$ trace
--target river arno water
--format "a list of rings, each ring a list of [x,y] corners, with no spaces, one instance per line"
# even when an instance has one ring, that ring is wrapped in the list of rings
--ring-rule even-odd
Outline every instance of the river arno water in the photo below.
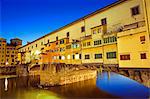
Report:
[[[149,98],[150,93],[150,89],[137,82],[126,77],[112,72],[108,73],[109,72],[103,72],[102,74],[98,74],[97,78],[95,79],[84,81],[67,85],[62,86],[58,86],[41,89],[42,88],[38,88],[39,82],[40,84],[39,77],[26,77],[16,78],[18,77],[0,79],[0,99],[50,99],[69,98],[67,99],[73,98],[77,99],[82,98],[80,99],[95,98],[121,98],[140,99],[145,99]]]

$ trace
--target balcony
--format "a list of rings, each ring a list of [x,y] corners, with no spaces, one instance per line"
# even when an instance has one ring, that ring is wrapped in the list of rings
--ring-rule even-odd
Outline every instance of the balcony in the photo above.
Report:
[[[131,29],[131,28],[127,30],[120,32],[117,33],[117,37],[126,36],[127,35],[131,35],[142,32],[146,31],[146,27],[144,26],[140,26],[136,27],[135,29],[135,27]]]
[[[124,31],[125,31],[137,28],[142,27],[146,26],[145,25],[145,21],[138,21],[140,22],[132,23],[133,24],[124,25],[123,30]]]
[[[92,36],[90,35],[82,37],[81,36],[81,41],[86,40],[92,39]]]

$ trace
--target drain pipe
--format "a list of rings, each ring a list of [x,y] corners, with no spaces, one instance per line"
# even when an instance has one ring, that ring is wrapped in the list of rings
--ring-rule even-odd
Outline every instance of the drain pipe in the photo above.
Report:
[[[148,17],[148,11],[147,7],[148,7],[147,3],[149,2],[150,5],[150,1],[146,0],[148,1],[144,0],[143,1],[143,7],[145,15],[145,18],[147,30],[149,37],[149,43],[150,41],[150,23],[149,25],[150,19]],[[149,49],[150,51],[150,42],[149,44]],[[150,52],[149,52],[149,53],[150,53]]]
[[[143,6],[145,15],[145,19],[147,28],[147,31],[149,35],[149,41],[150,39],[150,27],[149,22],[150,20],[148,18],[148,12],[146,7],[148,6],[146,0],[143,0]]]

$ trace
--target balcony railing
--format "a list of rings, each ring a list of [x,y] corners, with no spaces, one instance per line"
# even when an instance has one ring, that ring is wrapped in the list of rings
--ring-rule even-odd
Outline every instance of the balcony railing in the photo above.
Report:
[[[126,25],[124,25],[123,30],[124,31],[137,28],[145,26],[145,21],[140,21],[138,22]]]
[[[92,36],[90,35],[82,37],[81,36],[81,40],[85,40],[92,39]]]

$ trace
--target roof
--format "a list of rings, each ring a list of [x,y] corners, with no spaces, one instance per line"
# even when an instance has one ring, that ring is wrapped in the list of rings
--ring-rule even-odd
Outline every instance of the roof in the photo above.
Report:
[[[18,40],[22,41],[22,40],[18,38],[15,38],[10,40]]]
[[[119,0],[107,6],[97,10],[92,13],[89,14],[74,21],[73,22],[66,25],[60,28],[55,30],[55,31],[49,33],[35,40],[30,43],[31,44],[47,36],[55,33],[67,27],[79,22],[84,20],[99,13],[104,11],[110,8],[122,3],[123,2],[128,1],[126,0]],[[30,45],[28,44],[25,45],[19,48],[20,49],[24,47]]]
[[[7,39],[1,38],[0,39],[1,40],[5,40]]]

